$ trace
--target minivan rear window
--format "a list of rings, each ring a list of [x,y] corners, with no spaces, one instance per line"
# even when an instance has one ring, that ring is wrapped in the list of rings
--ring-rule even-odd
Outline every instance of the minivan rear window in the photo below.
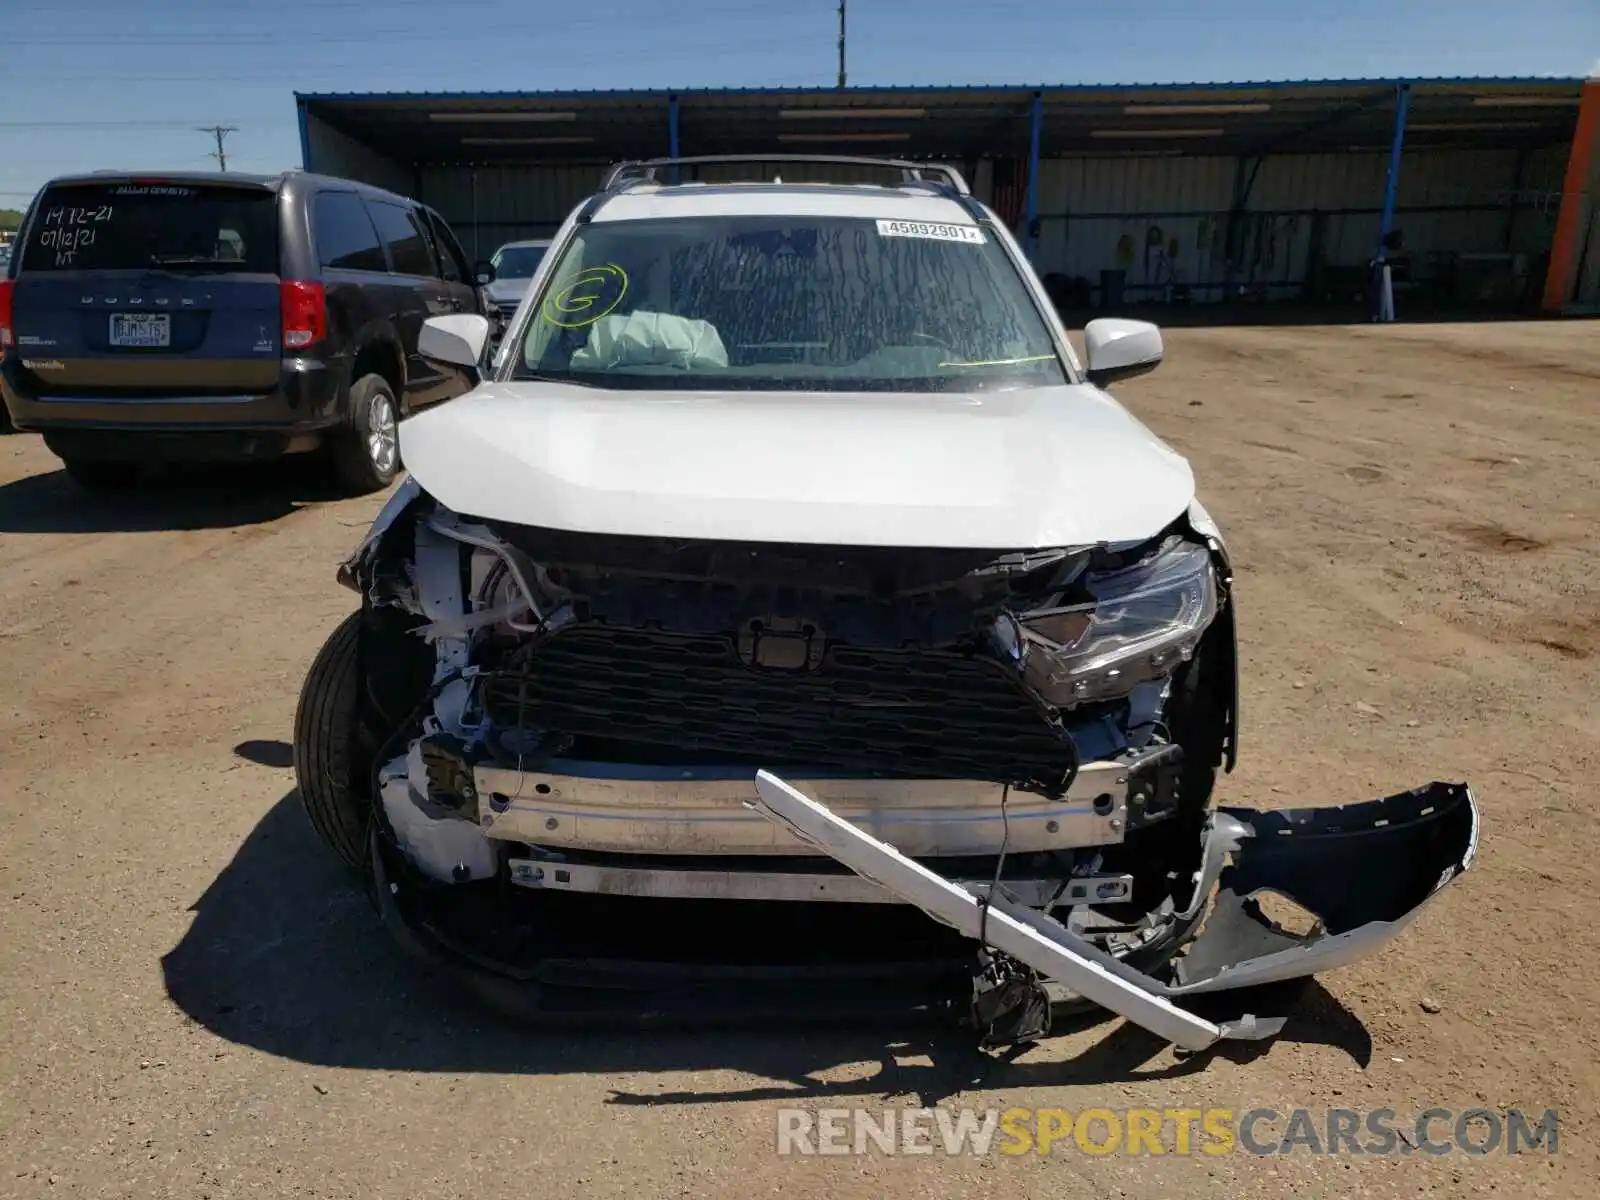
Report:
[[[154,268],[174,271],[276,273],[278,269],[278,231],[276,194],[265,189],[207,185],[121,182],[51,188],[39,199],[22,253],[20,272],[123,270]]]

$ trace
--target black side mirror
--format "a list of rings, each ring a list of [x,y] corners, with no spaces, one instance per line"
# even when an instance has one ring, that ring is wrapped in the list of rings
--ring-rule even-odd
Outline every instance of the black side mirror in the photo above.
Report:
[[[474,272],[476,283],[480,286],[486,286],[495,281],[496,273],[491,262],[486,260],[475,263]]]

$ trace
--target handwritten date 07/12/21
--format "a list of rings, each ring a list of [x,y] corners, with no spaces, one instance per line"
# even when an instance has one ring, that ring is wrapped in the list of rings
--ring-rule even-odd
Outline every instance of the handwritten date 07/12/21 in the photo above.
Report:
[[[55,206],[43,212],[41,223],[43,227],[38,239],[40,246],[55,250],[55,266],[71,266],[78,248],[94,244],[96,231],[93,227],[112,218],[115,206],[103,204],[89,207]]]

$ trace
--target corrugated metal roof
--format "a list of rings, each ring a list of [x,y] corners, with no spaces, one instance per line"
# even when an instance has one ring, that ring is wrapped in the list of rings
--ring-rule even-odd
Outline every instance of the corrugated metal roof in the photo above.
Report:
[[[546,100],[615,98],[664,100],[672,96],[724,97],[794,95],[829,95],[841,97],[899,92],[924,94],[985,93],[1036,91],[1072,93],[1087,92],[1276,89],[1307,87],[1395,87],[1399,85],[1496,86],[1580,85],[1586,80],[1576,76],[1444,76],[1392,78],[1311,78],[1279,81],[1265,80],[1165,82],[1064,83],[1023,82],[1000,84],[903,84],[857,85],[842,89],[824,85],[793,87],[766,86],[629,89],[576,89],[545,91],[437,91],[294,93],[298,101],[355,100]]]
[[[1389,145],[1398,79],[1212,82],[1208,83],[779,87],[470,92],[296,93],[299,112],[399,165],[461,163],[501,164],[593,162],[667,154],[675,118],[681,154],[715,154],[854,149],[963,163],[986,157],[1027,154],[1034,97],[1041,101],[1040,148],[1044,157],[1115,155],[1153,146],[1172,147],[1172,153],[1225,155],[1330,152]],[[1574,78],[1450,78],[1408,80],[1414,144],[1539,147],[1571,138],[1582,81]]]

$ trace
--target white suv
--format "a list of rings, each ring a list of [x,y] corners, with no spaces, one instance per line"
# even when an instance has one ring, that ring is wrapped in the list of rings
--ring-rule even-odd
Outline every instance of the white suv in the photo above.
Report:
[[[1308,973],[1378,944],[1470,861],[1477,817],[1466,787],[1442,784],[1348,809],[1267,813],[1209,808],[1217,768],[1234,762],[1237,689],[1232,577],[1220,534],[1195,499],[1190,466],[1101,389],[1162,360],[1159,330],[1136,320],[1091,321],[1082,364],[1013,236],[952,169],[877,159],[884,185],[782,182],[788,158],[625,163],[564,223],[531,283],[486,380],[465,396],[402,425],[409,476],[340,575],[363,599],[314,664],[296,719],[300,793],[327,843],[374,876],[391,928],[505,995],[508,980],[573,981],[571,963],[678,957],[658,931],[637,944],[622,934],[691,910],[781,921],[743,934],[689,922],[751,971],[822,959],[899,972],[930,963],[941,988],[962,979],[975,1023],[994,1041],[1038,1036],[1054,1003],[1088,997],[1187,1045],[1270,1032],[1273,1023],[1213,1026],[1175,1008],[1171,996]],[[488,327],[479,316],[447,316],[425,327],[422,353],[464,367],[480,362]],[[1268,922],[1251,897],[1264,889],[1283,892],[1324,918],[1321,936],[1301,936]],[[665,181],[711,161],[750,167],[742,183]]]

